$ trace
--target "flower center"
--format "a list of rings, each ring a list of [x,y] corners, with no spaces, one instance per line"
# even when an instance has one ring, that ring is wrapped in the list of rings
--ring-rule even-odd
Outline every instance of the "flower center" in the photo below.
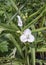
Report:
[[[27,39],[29,39],[29,33],[27,36]]]

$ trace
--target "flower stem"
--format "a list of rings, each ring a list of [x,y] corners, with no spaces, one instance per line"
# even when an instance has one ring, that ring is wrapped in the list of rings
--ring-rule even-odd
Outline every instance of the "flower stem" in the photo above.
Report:
[[[31,59],[32,65],[35,65],[35,48],[31,48],[31,52],[32,50],[31,55]]]
[[[29,56],[27,54],[27,64],[30,65],[29,60]]]
[[[29,60],[29,58],[27,46],[26,44],[25,55],[26,61],[26,65],[30,65]]]

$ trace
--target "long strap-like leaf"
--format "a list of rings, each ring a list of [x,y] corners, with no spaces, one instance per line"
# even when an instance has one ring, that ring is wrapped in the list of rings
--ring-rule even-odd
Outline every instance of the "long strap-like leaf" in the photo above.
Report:
[[[30,28],[31,26],[31,24],[33,24],[37,22],[39,18],[43,16],[43,14],[45,11],[44,9],[41,14],[32,21],[22,29],[25,30],[26,28]]]
[[[22,50],[20,46],[15,39],[11,34],[6,35],[7,38],[9,38],[9,40],[11,40],[18,50],[20,54],[22,57],[23,59],[23,55]]]

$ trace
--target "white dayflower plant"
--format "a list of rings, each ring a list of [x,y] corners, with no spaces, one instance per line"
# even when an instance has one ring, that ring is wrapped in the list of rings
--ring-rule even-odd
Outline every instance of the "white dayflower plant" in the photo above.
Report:
[[[23,24],[20,16],[18,15],[17,14],[18,22],[18,26],[21,27],[23,26]]]

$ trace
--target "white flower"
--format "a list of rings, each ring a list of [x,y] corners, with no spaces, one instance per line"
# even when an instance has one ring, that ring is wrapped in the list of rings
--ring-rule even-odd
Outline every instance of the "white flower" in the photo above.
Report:
[[[33,35],[31,33],[30,29],[26,29],[20,37],[21,42],[25,43],[26,42],[33,42],[35,39]]]
[[[22,21],[19,15],[17,15],[18,21],[18,26],[21,27],[23,26]]]

